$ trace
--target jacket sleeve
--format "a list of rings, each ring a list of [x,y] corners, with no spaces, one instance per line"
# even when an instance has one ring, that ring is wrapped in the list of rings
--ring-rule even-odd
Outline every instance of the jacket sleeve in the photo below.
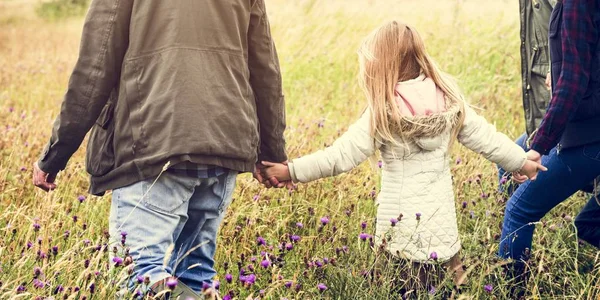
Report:
[[[348,130],[328,148],[294,160],[288,164],[291,177],[294,182],[307,182],[326,177],[338,175],[351,170],[373,155],[377,149],[381,147],[381,143],[372,137],[370,133],[370,114],[367,110],[357,122],[350,126]]]
[[[259,161],[265,161],[282,162],[287,160],[284,135],[286,125],[285,116],[285,103],[282,88],[282,82],[277,53],[270,31],[270,27],[265,8],[264,0],[256,0],[252,6],[248,37],[248,63],[250,75],[250,83],[254,94],[257,110],[259,124],[260,140]]]
[[[470,107],[466,104],[465,109],[465,118],[463,126],[460,131],[458,137],[459,142],[468,148],[477,153],[484,156],[488,160],[493,162],[503,167],[507,171],[512,172],[520,170],[523,166],[527,158],[525,151],[505,135],[497,131],[495,127],[480,116]]]
[[[48,173],[56,173],[64,169],[69,159],[81,144],[85,136],[100,115],[102,109],[108,100],[112,90],[116,88],[120,75],[123,59],[129,45],[129,26],[132,10],[133,0],[92,0],[84,25],[78,60],[70,78],[68,88],[63,100],[60,112],[54,123],[51,138],[39,162],[40,169]]]

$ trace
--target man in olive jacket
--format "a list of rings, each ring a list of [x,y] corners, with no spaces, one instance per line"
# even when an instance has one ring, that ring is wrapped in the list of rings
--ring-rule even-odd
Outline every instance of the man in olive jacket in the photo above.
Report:
[[[133,259],[134,265],[130,289],[138,288],[137,275],[157,290],[172,273],[186,285],[197,291],[210,284],[215,272],[213,258],[218,227],[231,200],[237,173],[254,171],[258,161],[287,161],[283,134],[285,127],[285,109],[277,53],[273,42],[263,0],[194,1],[190,0],[173,1],[93,0],[84,25],[79,56],[49,142],[40,160],[35,164],[34,185],[46,190],[56,189],[55,178],[91,130],[87,152],[86,167],[91,176],[90,193],[100,195],[109,190],[113,191],[110,218],[110,234],[114,241],[124,240],[129,253],[119,252],[114,260],[118,262],[127,255]],[[163,258],[171,254],[171,263],[163,270]]]
[[[550,60],[548,44],[548,30],[550,15],[557,0],[520,0],[520,35],[521,45],[520,49],[521,63],[522,97],[526,126],[526,132],[515,141],[523,148],[526,149],[526,142],[528,138],[537,128],[540,124],[545,114],[548,103],[550,101],[551,95],[546,79],[550,71],[549,59]],[[510,175],[502,169],[499,170],[500,184],[500,190],[504,191],[505,185],[509,184],[508,191],[510,195],[515,188],[507,179]]]

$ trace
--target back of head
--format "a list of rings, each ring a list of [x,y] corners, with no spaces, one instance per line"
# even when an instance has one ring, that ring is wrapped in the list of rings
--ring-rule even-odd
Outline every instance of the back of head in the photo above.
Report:
[[[395,143],[394,134],[404,139],[404,135],[396,124],[400,124],[403,118],[396,102],[395,88],[397,83],[415,78],[421,74],[432,79],[438,88],[444,92],[449,104],[458,104],[461,108],[461,118],[458,124],[462,124],[464,100],[456,84],[446,75],[442,73],[426,51],[424,43],[421,37],[415,29],[397,20],[385,22],[366,37],[358,51],[360,68],[359,80],[367,98],[372,115],[371,122],[371,135]],[[458,134],[459,126],[455,126],[454,135]],[[393,133],[391,127],[395,128]]]

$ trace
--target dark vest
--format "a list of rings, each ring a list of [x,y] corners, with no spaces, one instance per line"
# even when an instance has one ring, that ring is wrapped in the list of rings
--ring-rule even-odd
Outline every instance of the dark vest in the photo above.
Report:
[[[577,108],[576,113],[567,125],[560,141],[560,147],[565,148],[576,147],[597,142],[600,142],[600,44],[597,39],[592,46],[592,66],[590,74],[590,79],[583,98]],[[563,4],[560,0],[556,5],[551,15],[549,29],[549,40],[551,61],[552,87],[556,86],[561,73],[562,62],[563,60],[561,31],[562,21]],[[596,8],[593,17],[596,29],[600,31],[600,10]],[[597,8],[599,8],[600,0],[597,0]]]

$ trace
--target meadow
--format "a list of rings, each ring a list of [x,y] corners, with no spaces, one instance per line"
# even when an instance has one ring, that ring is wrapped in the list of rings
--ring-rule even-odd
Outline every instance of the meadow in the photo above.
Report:
[[[0,299],[110,299],[115,293],[123,267],[114,267],[108,256],[114,245],[106,244],[110,195],[96,197],[88,196],[82,146],[58,178],[59,189],[47,194],[32,185],[31,167],[47,141],[73,66],[76,62],[83,17],[49,21],[35,15],[36,0],[0,0]],[[399,18],[415,26],[425,39],[428,50],[442,68],[457,78],[469,101],[501,131],[514,138],[524,131],[521,92],[518,1],[493,0],[266,0],[280,59],[287,105],[288,128],[286,134],[290,158],[310,153],[331,144],[360,114],[366,103],[356,81],[358,67],[356,51],[362,38],[385,19]],[[377,251],[359,235],[373,235],[379,177],[378,167],[365,163],[347,174],[299,186],[295,191],[264,189],[247,174],[239,178],[233,203],[221,228],[216,260],[221,295],[239,299],[396,299],[402,296],[391,291],[393,276],[386,273],[375,281],[369,277]],[[510,284],[496,255],[506,196],[497,193],[497,173],[494,165],[460,145],[454,145],[451,161],[463,250],[461,254],[468,272],[468,283],[451,296],[457,299],[511,299]],[[532,272],[524,296],[529,299],[600,299],[600,252],[577,240],[573,219],[588,196],[579,194],[557,207],[537,225],[531,260]],[[408,296],[422,299],[441,299],[451,295],[452,283],[447,279],[427,290],[415,291]],[[238,275],[242,267],[256,276],[252,282]],[[271,253],[269,267],[260,266],[264,256],[261,252]]]

